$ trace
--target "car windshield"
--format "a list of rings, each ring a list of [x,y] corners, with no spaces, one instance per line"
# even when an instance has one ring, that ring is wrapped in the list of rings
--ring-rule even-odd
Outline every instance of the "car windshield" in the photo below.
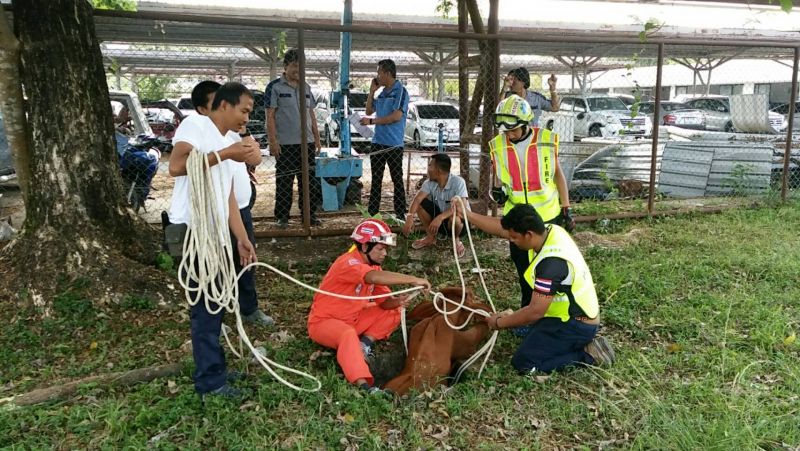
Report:
[[[418,105],[417,109],[420,119],[459,119],[459,112],[455,107],[448,105]]]
[[[180,109],[190,110],[194,110],[194,106],[190,98],[181,98],[177,106]]]
[[[166,109],[150,107],[144,109],[148,121],[155,122],[172,122],[174,118],[174,112]]]
[[[617,98],[609,97],[597,97],[593,98],[588,98],[587,100],[591,111],[616,110],[627,110],[627,108],[623,102]]]
[[[367,93],[350,93],[348,99],[349,107],[354,108],[366,108]]]

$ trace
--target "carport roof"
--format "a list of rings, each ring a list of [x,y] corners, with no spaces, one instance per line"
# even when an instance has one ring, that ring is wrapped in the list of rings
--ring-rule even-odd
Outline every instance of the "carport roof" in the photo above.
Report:
[[[152,2],[140,2],[138,12],[97,11],[95,22],[98,36],[102,41],[156,43],[174,45],[212,45],[236,47],[251,45],[259,48],[276,38],[276,32],[286,31],[286,42],[292,46],[297,44],[297,31],[293,27],[301,26],[327,28],[327,30],[307,30],[303,36],[308,50],[338,50],[340,32],[330,29],[339,26],[340,19],[333,13],[309,13],[247,8],[171,5]],[[500,22],[502,37],[529,39],[529,41],[502,40],[500,53],[510,55],[540,55],[544,56],[629,58],[633,55],[655,56],[656,45],[642,45],[637,38],[642,26],[607,26],[586,24],[521,22]],[[670,57],[711,58],[727,57],[784,58],[792,56],[791,46],[800,46],[800,32],[747,29],[707,29],[699,30],[664,26],[648,38],[648,43],[667,42],[665,56]],[[446,53],[457,52],[457,40],[447,35],[457,33],[457,26],[452,20],[418,16],[376,15],[361,15],[354,18],[354,29],[375,28],[387,34],[367,33],[353,33],[352,44],[354,51],[380,50],[386,52],[406,51],[413,49],[425,52],[442,51]],[[470,53],[478,52],[476,40],[469,40]],[[402,31],[415,32],[416,36],[397,36]],[[745,45],[764,45],[750,48]],[[731,45],[718,45],[727,41]]]

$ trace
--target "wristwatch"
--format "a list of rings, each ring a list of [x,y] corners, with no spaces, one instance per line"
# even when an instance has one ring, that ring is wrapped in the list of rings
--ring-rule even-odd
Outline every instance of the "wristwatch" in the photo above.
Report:
[[[374,125],[374,118],[370,118],[369,120],[369,124],[372,125]]]

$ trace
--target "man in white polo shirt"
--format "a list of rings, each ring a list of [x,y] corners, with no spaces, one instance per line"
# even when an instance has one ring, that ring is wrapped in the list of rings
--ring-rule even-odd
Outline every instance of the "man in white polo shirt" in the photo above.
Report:
[[[460,237],[467,232],[460,217],[454,216],[454,212],[451,208],[451,200],[456,196],[461,197],[469,209],[467,184],[463,178],[450,172],[451,166],[451,160],[449,156],[443,153],[438,153],[431,156],[427,170],[428,178],[423,184],[413,200],[402,231],[406,236],[411,232],[415,215],[419,217],[426,231],[426,236],[413,242],[411,248],[418,249],[436,245],[437,234],[451,235],[453,224],[449,221],[454,221],[456,237]],[[457,238],[456,247],[458,258],[463,257],[465,253],[465,248],[461,240]]]
[[[254,230],[250,202],[252,195],[252,187],[247,165],[256,166],[261,163],[261,153],[253,153],[250,158],[244,162],[228,161],[232,166],[233,172],[233,186],[243,224],[251,243],[255,244]],[[251,268],[238,279],[239,308],[244,321],[263,326],[270,326],[274,324],[273,318],[265,314],[258,306],[258,299],[255,281],[255,268]],[[197,84],[192,92],[192,101],[198,114],[206,116],[211,112],[214,95],[221,85],[213,80],[205,80]],[[233,255],[236,273],[241,272],[242,267],[239,263],[239,256],[237,250],[233,248]],[[237,133],[228,132],[231,138],[237,142],[244,140],[255,140],[250,136],[243,138]],[[231,233],[231,240],[235,243],[235,237]]]
[[[169,215],[171,224],[188,224],[192,221],[189,203],[189,181],[186,175],[186,165],[189,154],[194,149],[207,155],[213,186],[222,188],[216,194],[216,203],[220,217],[225,220],[236,239],[236,246],[242,266],[256,261],[255,250],[248,237],[242,222],[233,186],[233,169],[230,161],[242,162],[252,158],[254,152],[260,153],[259,147],[251,141],[237,142],[228,132],[235,132],[246,124],[253,107],[253,94],[241,83],[230,82],[223,85],[217,90],[208,116],[198,115],[188,117],[180,125],[173,139],[174,146],[169,163],[169,174],[176,178]],[[225,358],[219,339],[224,309],[215,315],[208,312],[200,292],[198,302],[191,309],[190,317],[193,355],[196,367],[194,375],[195,390],[202,396],[210,394],[232,397],[239,397],[242,393],[228,385]],[[230,213],[226,216],[225,202]]]

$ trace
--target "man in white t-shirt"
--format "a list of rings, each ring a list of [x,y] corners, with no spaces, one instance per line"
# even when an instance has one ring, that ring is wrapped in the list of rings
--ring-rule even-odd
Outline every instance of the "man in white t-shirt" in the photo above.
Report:
[[[449,156],[443,153],[438,153],[431,156],[427,171],[428,179],[423,184],[413,200],[402,231],[406,236],[411,232],[415,215],[419,217],[426,231],[426,236],[413,242],[411,248],[418,249],[436,245],[437,233],[445,235],[451,234],[453,225],[450,221],[454,221],[456,237],[462,237],[466,232],[460,217],[456,216],[451,208],[451,200],[457,196],[463,198],[469,209],[468,200],[468,190],[465,180],[461,177],[450,172],[451,166],[451,160]],[[463,257],[465,253],[465,248],[461,240],[456,238],[457,257]]]
[[[228,160],[233,168],[233,186],[243,224],[251,242],[255,244],[254,230],[250,202],[252,195],[252,187],[247,165],[256,166],[261,163],[261,153],[253,153],[251,158],[243,162]],[[251,268],[238,279],[238,302],[243,321],[263,326],[270,326],[274,324],[274,320],[258,308],[258,299],[255,281],[255,268]],[[214,81],[206,80],[197,84],[192,92],[192,101],[198,114],[206,116],[211,112],[214,95],[221,85]],[[249,140],[256,142],[251,136],[241,137],[238,133],[228,132],[231,138],[236,141]],[[235,271],[238,275],[242,268],[239,262],[238,252],[235,248],[233,254],[235,266]],[[231,241],[235,242],[235,237],[231,233]]]
[[[169,215],[170,223],[190,225],[191,219],[189,200],[189,181],[186,175],[186,165],[188,157],[193,148],[207,155],[213,187],[223,186],[220,192],[216,192],[216,202],[220,217],[224,218],[236,240],[236,248],[243,266],[256,261],[256,253],[243,225],[233,186],[233,168],[231,161],[242,162],[252,158],[254,153],[260,154],[259,147],[249,140],[237,142],[228,132],[235,132],[245,125],[253,108],[253,94],[241,83],[231,82],[221,86],[216,93],[208,116],[197,115],[186,118],[177,129],[173,141],[174,147],[169,160],[169,173],[176,178]],[[190,314],[193,355],[196,367],[194,375],[195,390],[201,395],[213,394],[229,397],[239,397],[241,393],[229,385],[224,354],[219,340],[224,310],[216,314],[208,313],[201,292],[197,304],[191,308]],[[227,201],[230,214],[226,216],[225,203]]]

